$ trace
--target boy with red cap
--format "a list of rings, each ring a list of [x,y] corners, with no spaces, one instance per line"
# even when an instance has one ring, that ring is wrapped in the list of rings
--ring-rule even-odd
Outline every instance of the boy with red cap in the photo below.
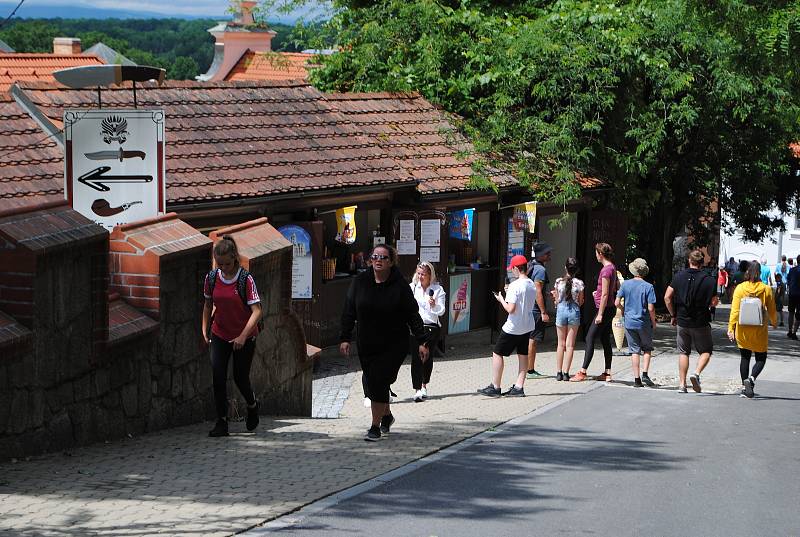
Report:
[[[521,255],[514,255],[507,269],[516,278],[508,287],[505,298],[500,291],[493,293],[496,299],[508,313],[508,317],[502,329],[494,348],[492,359],[492,383],[477,391],[482,394],[491,397],[508,396],[524,397],[524,383],[527,370],[527,357],[529,336],[535,325],[533,312],[537,291],[533,283],[527,275],[527,259]],[[518,356],[519,364],[517,380],[507,392],[501,392],[501,382],[504,365],[503,358],[516,352]]]

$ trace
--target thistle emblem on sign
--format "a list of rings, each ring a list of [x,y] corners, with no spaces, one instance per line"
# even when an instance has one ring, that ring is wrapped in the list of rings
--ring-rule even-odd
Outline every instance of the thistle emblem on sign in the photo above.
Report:
[[[122,144],[127,140],[127,136],[130,134],[127,130],[127,120],[116,116],[110,116],[102,120],[101,125],[101,133],[103,137],[103,141],[107,144],[111,144],[114,140]]]

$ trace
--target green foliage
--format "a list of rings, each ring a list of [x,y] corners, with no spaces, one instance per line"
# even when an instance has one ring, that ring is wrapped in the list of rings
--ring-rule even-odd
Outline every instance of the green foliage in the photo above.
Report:
[[[167,68],[169,78],[180,79],[193,79],[196,75],[206,72],[212,61],[214,52],[214,38],[206,31],[218,23],[211,19],[144,19],[140,20],[98,19],[58,19],[36,20],[14,19],[0,31],[0,38],[18,52],[52,52],[53,38],[58,37],[77,37],[81,39],[83,50],[87,49],[98,42],[102,42],[137,64]],[[295,51],[298,39],[295,34],[303,30],[305,40],[313,39],[314,31],[281,24],[268,24],[277,33],[272,43],[274,51]]]
[[[629,213],[642,243],[651,240],[654,218],[665,227],[661,247],[685,224],[701,244],[707,237],[710,200],[717,199],[750,237],[759,237],[780,223],[762,215],[769,209],[794,210],[800,185],[790,177],[789,143],[800,138],[797,71],[800,1],[751,3],[735,0],[711,3],[694,0],[651,0],[590,2],[578,0],[504,2],[484,0],[390,0],[372,2],[337,1],[338,13],[328,26],[338,34],[341,53],[322,59],[324,67],[314,72],[314,81],[321,89],[344,91],[417,91],[465,119],[464,127],[480,149],[514,164],[516,174],[542,200],[561,204],[580,195],[575,171],[600,176],[615,187],[614,202]]]

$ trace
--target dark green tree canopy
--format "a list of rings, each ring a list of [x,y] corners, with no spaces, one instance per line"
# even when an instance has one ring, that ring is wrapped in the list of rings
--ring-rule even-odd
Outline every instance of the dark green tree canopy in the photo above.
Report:
[[[780,223],[764,215],[773,208],[794,213],[799,186],[794,178],[789,143],[799,139],[797,54],[800,2],[724,0],[712,3],[698,0],[643,0],[626,2],[443,0],[388,0],[376,2],[340,0],[328,30],[337,37],[342,52],[322,59],[325,65],[314,73],[314,82],[323,89],[345,91],[416,91],[464,118],[466,128],[481,148],[514,163],[519,178],[533,185],[538,198],[560,203],[579,195],[574,171],[594,173],[616,186],[616,205],[629,211],[640,252],[661,260],[670,257],[672,237],[686,225],[700,244],[707,238],[712,200],[717,200],[750,237],[760,237]]]

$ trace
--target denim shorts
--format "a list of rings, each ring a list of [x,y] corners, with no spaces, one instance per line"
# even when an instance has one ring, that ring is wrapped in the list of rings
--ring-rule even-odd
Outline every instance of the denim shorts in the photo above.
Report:
[[[574,302],[561,302],[557,305],[555,325],[560,327],[567,326],[572,326],[579,325],[581,320],[580,309],[579,305]]]
[[[651,353],[654,349],[653,344],[653,332],[652,325],[647,318],[641,328],[636,329],[630,328],[625,328],[625,333],[628,344],[629,351],[633,354]]]

